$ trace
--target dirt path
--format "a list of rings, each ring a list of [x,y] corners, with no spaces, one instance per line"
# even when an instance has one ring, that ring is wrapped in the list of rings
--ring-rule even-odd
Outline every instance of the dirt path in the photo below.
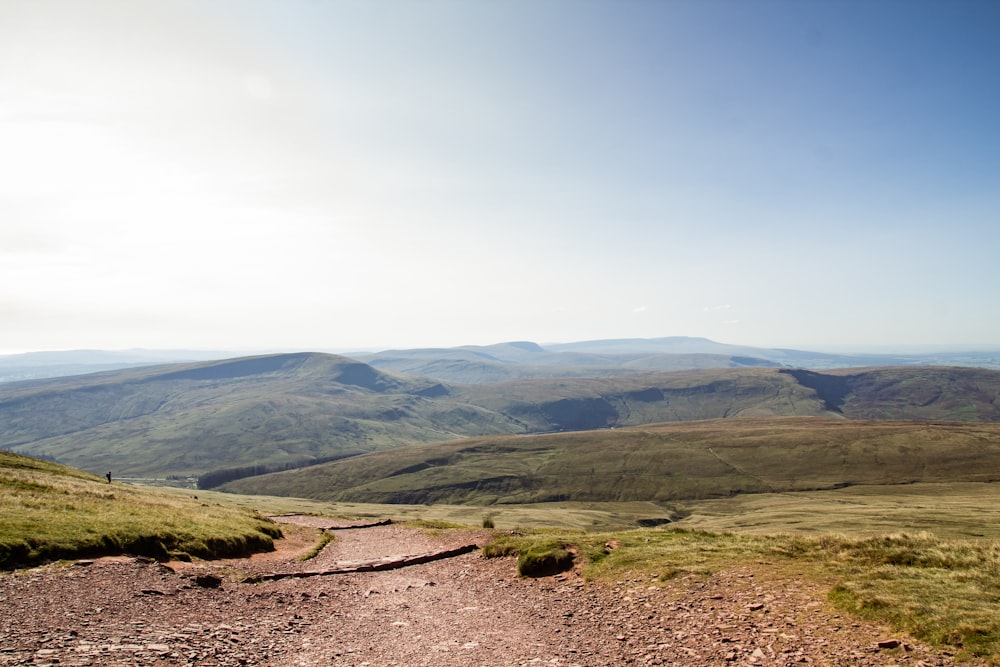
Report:
[[[534,580],[516,578],[513,559],[483,559],[477,552],[393,571],[323,576],[252,584],[239,583],[248,575],[276,570],[331,567],[342,562],[427,552],[487,539],[483,531],[432,533],[395,526],[341,530],[320,556],[304,564],[295,559],[316,543],[318,518],[285,518],[287,535],[276,552],[239,560],[164,566],[129,558],[100,559],[88,565],[55,565],[0,575],[0,665],[212,665],[337,666],[704,665],[952,665],[952,660],[906,639],[906,647],[879,650],[877,642],[900,637],[880,628],[841,616],[824,602],[825,591],[796,580],[775,581],[747,568],[719,573],[709,578],[682,578],[661,585],[642,579],[598,586],[570,575]]]

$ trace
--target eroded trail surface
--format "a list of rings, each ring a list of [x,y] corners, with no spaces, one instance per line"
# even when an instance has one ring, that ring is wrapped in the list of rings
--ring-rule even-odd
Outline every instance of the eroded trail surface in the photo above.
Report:
[[[431,533],[394,525],[342,530],[317,558],[304,563],[296,559],[316,542],[315,526],[330,527],[331,521],[305,517],[285,517],[287,537],[275,552],[248,559],[164,566],[138,558],[106,558],[84,565],[55,565],[0,575],[0,665],[349,665],[504,666],[527,665],[953,665],[952,659],[886,630],[839,614],[824,602],[825,590],[794,579],[777,580],[748,568],[719,573],[707,578],[679,578],[663,584],[647,579],[604,584],[588,583],[571,574],[535,580],[517,578],[512,559],[483,559],[478,552],[394,570],[241,583],[250,575],[280,571],[332,569],[342,564],[423,553],[484,541],[487,535],[479,531]],[[892,638],[904,642],[899,648],[878,648]]]

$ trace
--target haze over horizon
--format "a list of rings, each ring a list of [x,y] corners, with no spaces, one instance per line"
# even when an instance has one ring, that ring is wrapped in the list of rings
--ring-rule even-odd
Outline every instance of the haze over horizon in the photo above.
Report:
[[[684,335],[741,345],[808,349],[961,346],[1000,347],[1000,121],[1000,2],[903,0],[803,2],[545,0],[453,1],[166,0],[157,2],[0,2],[0,352],[64,349],[360,350]]]

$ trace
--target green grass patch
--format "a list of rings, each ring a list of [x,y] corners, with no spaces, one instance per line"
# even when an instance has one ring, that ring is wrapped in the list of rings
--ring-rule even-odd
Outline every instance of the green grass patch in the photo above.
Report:
[[[831,592],[831,597],[838,605],[862,616],[889,623],[927,641],[957,647],[968,657],[996,657],[1000,648],[1000,544],[994,541],[978,542],[943,540],[925,534],[916,536],[902,534],[845,542],[833,556],[839,560],[842,577]]]
[[[304,562],[312,559],[318,556],[326,546],[336,539],[333,533],[328,531],[321,531],[319,539],[314,547],[300,557],[299,560]]]
[[[7,569],[62,559],[129,553],[167,560],[172,554],[206,558],[231,557],[273,549],[273,540],[281,536],[278,526],[255,512],[162,493],[143,487],[108,483],[105,479],[66,467],[0,451],[0,564],[0,568]]]
[[[569,541],[566,534],[555,534],[544,532],[527,533],[511,533],[501,534],[483,548],[483,554],[487,557],[516,556],[518,575],[529,577],[547,576],[568,570],[573,567],[575,554],[575,543],[583,536],[577,536],[574,542]]]

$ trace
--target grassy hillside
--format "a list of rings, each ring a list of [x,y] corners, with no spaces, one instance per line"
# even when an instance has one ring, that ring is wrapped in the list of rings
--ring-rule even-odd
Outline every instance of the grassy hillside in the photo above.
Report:
[[[303,353],[143,368],[52,380],[0,385],[0,448],[45,457],[99,474],[110,470],[122,477],[196,476],[221,469],[302,464],[348,455],[480,435],[572,431],[663,422],[739,417],[828,416],[855,419],[912,419],[1000,422],[1000,372],[965,368],[907,368],[855,369],[825,373],[773,368],[712,369],[599,378],[538,379],[476,385],[446,385],[436,381],[389,374],[352,359],[332,355]]]
[[[636,377],[605,379],[590,378],[523,381],[452,388],[454,396],[514,418],[524,424],[526,432],[543,432],[547,430],[582,430],[611,426],[628,426],[666,421],[684,421],[719,418],[789,416],[837,416],[852,419],[918,419],[955,421],[1000,422],[1000,372],[981,369],[942,367],[887,367],[818,372],[792,369],[709,369],[646,374]]]
[[[562,501],[599,502],[653,501],[661,503],[753,493],[800,491],[861,484],[893,484],[942,481],[992,481],[1000,477],[1000,424],[854,421],[816,418],[732,419],[650,425],[621,429],[528,436],[498,436],[410,447],[387,453],[376,453],[300,470],[242,480],[223,487],[236,492],[296,496],[336,502],[494,504]]]
[[[161,558],[180,553],[203,558],[241,555],[273,548],[273,539],[281,535],[277,526],[249,511],[161,493],[149,489],[120,484],[70,468],[0,450],[0,567],[5,569],[59,559],[127,553]]]
[[[0,447],[32,455],[49,457],[94,472],[114,471],[119,476],[192,476],[222,467],[293,462],[482,433],[502,433],[517,430],[519,426],[475,406],[433,399],[443,389],[439,383],[384,374],[356,361],[330,355],[298,354],[240,359],[220,362],[171,366],[0,386]]]

